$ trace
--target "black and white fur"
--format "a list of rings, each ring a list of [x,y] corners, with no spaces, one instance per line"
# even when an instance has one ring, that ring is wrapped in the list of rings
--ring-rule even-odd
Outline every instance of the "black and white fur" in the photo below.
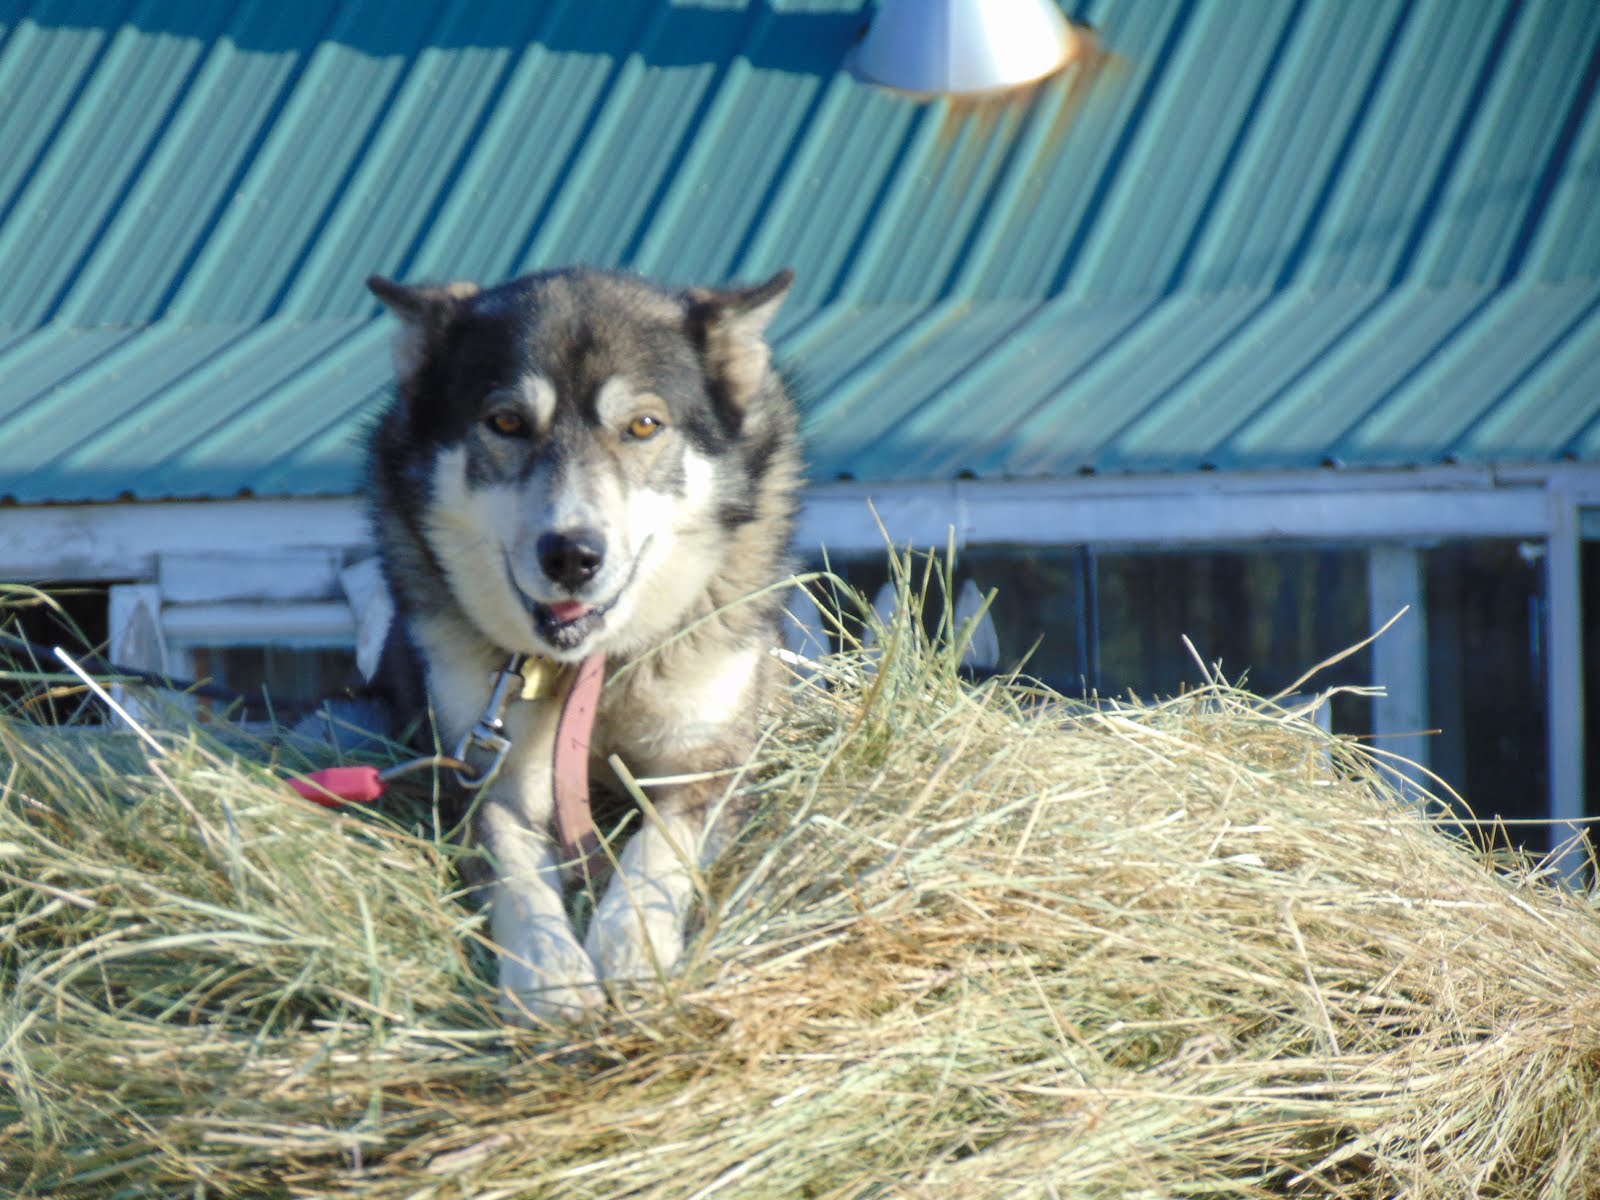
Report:
[[[371,441],[374,522],[400,631],[420,668],[442,745],[449,747],[482,715],[495,675],[515,652],[571,664],[604,650],[609,666],[594,730],[591,775],[609,779],[606,757],[616,753],[638,777],[666,777],[726,770],[749,756],[772,685],[780,605],[800,472],[795,410],[770,357],[764,333],[793,279],[788,271],[747,290],[669,290],[627,274],[573,269],[535,274],[487,289],[466,283],[413,287],[374,277],[368,286],[403,323],[396,347],[398,390]],[[651,789],[655,813],[628,842],[581,943],[569,920],[552,827],[551,761],[556,715],[553,703],[515,702],[505,716],[512,749],[475,811],[471,835],[494,872],[487,887],[503,1010],[512,1018],[573,1018],[605,1001],[601,981],[651,979],[679,960],[692,888],[690,859],[705,863],[729,829],[708,819],[723,782],[668,784]]]

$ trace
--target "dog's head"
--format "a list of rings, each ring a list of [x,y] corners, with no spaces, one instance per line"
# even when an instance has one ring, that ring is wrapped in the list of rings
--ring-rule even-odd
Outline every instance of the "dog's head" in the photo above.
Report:
[[[507,649],[575,661],[598,651],[635,652],[669,632],[721,564],[719,552],[739,526],[758,518],[766,474],[779,469],[793,432],[793,410],[772,365],[764,333],[793,280],[787,270],[749,289],[668,291],[630,275],[579,269],[531,275],[487,290],[468,283],[411,287],[374,277],[369,287],[403,323],[395,348],[400,396],[373,439],[375,484],[443,576],[453,599],[487,638]]]

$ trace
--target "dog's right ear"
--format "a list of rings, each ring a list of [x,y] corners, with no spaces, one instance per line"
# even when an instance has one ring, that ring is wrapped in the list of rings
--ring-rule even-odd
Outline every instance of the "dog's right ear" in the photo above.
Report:
[[[403,322],[394,347],[397,374],[402,380],[414,375],[436,341],[444,335],[460,314],[464,306],[480,293],[478,284],[462,281],[436,285],[405,285],[375,274],[367,280],[368,289]]]
[[[725,400],[740,417],[761,385],[771,363],[771,352],[764,335],[794,281],[794,271],[784,268],[764,283],[744,289],[692,288],[685,294],[689,305],[688,314],[690,332],[700,348],[709,376],[721,383]]]

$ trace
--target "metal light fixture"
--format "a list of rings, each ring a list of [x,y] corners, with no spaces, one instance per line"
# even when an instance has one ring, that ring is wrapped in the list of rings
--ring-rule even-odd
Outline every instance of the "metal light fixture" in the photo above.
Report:
[[[1061,68],[1071,55],[1076,36],[1053,0],[882,0],[868,32],[856,49],[851,68],[857,77],[870,83],[914,93],[961,94],[993,92],[1033,82]]]

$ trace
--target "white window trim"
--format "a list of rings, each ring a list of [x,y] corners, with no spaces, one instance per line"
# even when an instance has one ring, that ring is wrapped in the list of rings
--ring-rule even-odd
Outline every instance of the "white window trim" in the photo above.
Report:
[[[156,555],[153,583],[112,585],[108,597],[111,662],[184,679],[199,678],[195,649],[202,646],[217,647],[274,645],[309,648],[352,647],[357,643],[357,616],[341,592],[341,555],[330,551],[248,551],[200,555],[188,552]],[[129,711],[143,712],[142,689],[123,689]]]
[[[108,659],[116,664],[164,674],[173,673],[172,654],[161,625],[161,592],[158,586],[151,584],[115,585],[107,591]],[[118,685],[111,689],[113,697],[136,722],[145,716],[150,697],[148,689],[136,686]]]
[[[1548,668],[1546,675],[1547,701],[1546,729],[1549,782],[1548,816],[1558,824],[1552,826],[1550,843],[1558,848],[1575,837],[1584,827],[1579,823],[1585,815],[1584,668],[1581,581],[1581,525],[1579,492],[1558,485],[1548,491],[1549,519],[1545,558],[1548,625],[1546,632]],[[1577,878],[1587,862],[1581,848],[1574,846],[1558,859],[1559,869],[1571,878]]]
[[[1427,646],[1427,614],[1424,599],[1421,555],[1414,545],[1383,541],[1368,549],[1369,622],[1371,630],[1377,630],[1398,616],[1393,625],[1373,643],[1373,679],[1382,685],[1386,694],[1373,700],[1372,709],[1374,744],[1384,755],[1395,755],[1417,765],[1417,770],[1401,770],[1399,775],[1424,788],[1431,787],[1426,774],[1431,762],[1430,739],[1425,733],[1431,726],[1428,699]]]

